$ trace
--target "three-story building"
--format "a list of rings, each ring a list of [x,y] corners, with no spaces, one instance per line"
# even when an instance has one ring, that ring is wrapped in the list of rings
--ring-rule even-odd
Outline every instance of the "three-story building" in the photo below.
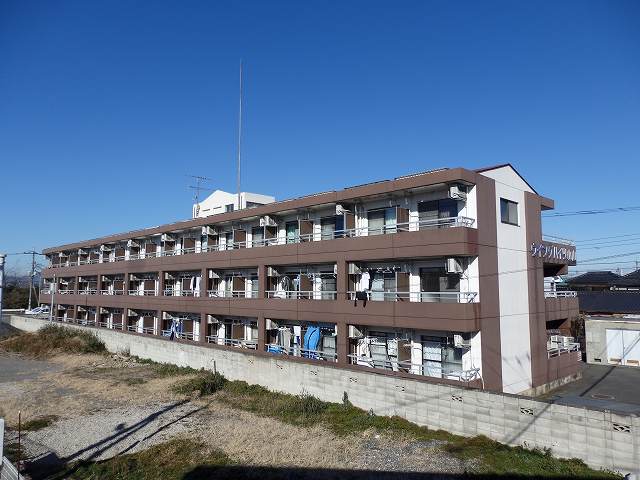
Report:
[[[542,238],[541,211],[553,208],[553,201],[539,195],[509,164],[474,171],[460,168],[443,169],[217,214],[166,225],[45,249],[51,265],[45,270],[40,302],[51,305],[55,320],[120,330],[136,335],[157,335],[174,341],[195,342],[211,348],[241,348],[251,355],[277,355],[292,361],[323,362],[347,369],[372,369],[382,374],[418,376],[426,381],[461,383],[480,388],[517,393],[529,392],[577,373],[580,352],[567,335],[570,322],[578,313],[577,300],[570,292],[545,291],[545,278],[565,272],[568,265],[575,264],[575,246],[564,240]]]

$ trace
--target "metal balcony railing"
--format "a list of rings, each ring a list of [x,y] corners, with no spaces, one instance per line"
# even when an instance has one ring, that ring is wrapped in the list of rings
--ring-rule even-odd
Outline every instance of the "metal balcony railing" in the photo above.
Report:
[[[370,368],[397,371],[401,371],[418,375],[457,380],[463,382],[469,382],[480,378],[480,368],[474,368],[466,370],[443,363],[438,368],[430,367],[426,367],[421,364],[412,363],[411,360],[399,361],[393,358],[380,359],[364,356],[360,356],[356,354],[348,354],[349,364],[370,367]]]
[[[78,289],[78,294],[83,295],[93,295],[97,294],[97,289],[95,288],[86,288],[79,290]]]
[[[369,290],[360,292],[352,291],[346,293],[349,300],[361,299],[359,297],[366,294],[368,301],[403,301],[433,303],[473,303],[477,296],[477,292],[428,292],[376,291],[370,291]]]
[[[156,290],[154,289],[146,289],[142,290],[138,289],[131,289],[128,291],[128,295],[133,296],[155,296],[156,294]]]
[[[101,289],[100,292],[101,295],[125,295],[124,290],[106,289]]]
[[[195,297],[200,297],[200,291],[195,289],[191,290],[192,289],[182,289],[168,288],[164,288],[164,296],[172,296]]]
[[[222,291],[216,290],[207,290],[207,296],[211,298],[257,298],[259,292],[251,290],[226,290]]]
[[[575,352],[580,352],[580,343],[566,343],[568,344],[560,345],[548,344],[547,350],[548,358],[556,357],[566,353]]]
[[[238,347],[240,348],[257,349],[257,340],[252,340],[236,339],[220,337],[215,335],[210,335],[205,337],[206,342],[209,343],[221,345]]]
[[[265,292],[267,298],[296,299],[326,300],[337,300],[337,291],[304,291],[282,290],[269,290]]]
[[[337,361],[337,354],[333,352],[326,352],[315,350],[305,349],[297,346],[287,347],[276,344],[266,344],[266,351],[270,353],[279,354],[304,358],[319,360],[329,361],[333,362]]]
[[[570,298],[577,297],[577,292],[575,291],[555,291],[549,290],[544,292],[544,297],[547,298]]]

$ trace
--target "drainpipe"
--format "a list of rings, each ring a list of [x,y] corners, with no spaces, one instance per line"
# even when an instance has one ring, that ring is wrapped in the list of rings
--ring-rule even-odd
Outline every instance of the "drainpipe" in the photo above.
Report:
[[[53,278],[53,282],[50,287],[50,308],[49,321],[51,322],[53,319],[53,314],[54,296],[54,292],[57,288],[57,284],[56,275],[54,274]]]

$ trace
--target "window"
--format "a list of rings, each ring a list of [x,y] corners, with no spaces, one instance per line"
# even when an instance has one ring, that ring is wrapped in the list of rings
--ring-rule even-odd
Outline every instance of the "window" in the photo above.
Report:
[[[299,225],[298,221],[286,222],[286,243],[298,243],[300,239],[299,234]]]
[[[326,217],[321,219],[321,239],[326,240],[335,238],[336,222],[335,217]]]
[[[233,212],[234,210],[234,204],[229,204],[225,205],[225,212]]]
[[[264,246],[264,227],[254,227],[252,230],[252,246],[255,247],[260,247]]]
[[[443,219],[457,217],[458,213],[458,201],[449,198],[437,200],[418,202],[419,229],[438,228],[446,227],[447,226],[444,222],[440,222],[439,219]]]
[[[502,223],[518,226],[519,225],[518,218],[518,203],[502,198],[500,200],[501,219]]]
[[[368,235],[378,235],[386,233],[396,233],[396,207],[390,207],[381,209],[371,210],[367,213],[368,223]]]

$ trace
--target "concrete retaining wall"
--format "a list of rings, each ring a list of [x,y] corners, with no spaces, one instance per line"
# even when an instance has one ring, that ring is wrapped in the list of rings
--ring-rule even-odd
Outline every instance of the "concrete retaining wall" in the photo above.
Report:
[[[304,391],[325,401],[341,402],[345,391],[354,405],[381,415],[397,415],[417,424],[466,436],[483,435],[509,445],[522,445],[528,447],[550,448],[555,456],[580,458],[592,467],[612,469],[625,473],[640,474],[640,417],[552,404],[515,395],[495,393],[447,385],[435,384],[369,372],[344,370],[322,363],[315,365],[291,361],[278,357],[257,355],[237,349],[216,348],[173,342],[157,337],[133,335],[118,331],[68,325],[68,327],[89,330],[96,333],[110,351],[127,351],[131,354],[155,361],[218,371],[231,380],[243,380],[251,384],[259,384],[272,390],[295,394]],[[23,331],[35,331],[48,321],[14,315],[4,320]]]

